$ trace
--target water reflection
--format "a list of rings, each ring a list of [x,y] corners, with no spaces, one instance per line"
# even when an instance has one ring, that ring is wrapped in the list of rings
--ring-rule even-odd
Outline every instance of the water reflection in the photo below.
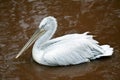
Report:
[[[119,80],[120,68],[120,54],[119,56],[120,50],[120,44],[119,40],[120,40],[119,36],[120,30],[119,26],[120,24],[120,1],[118,0],[105,1],[101,0],[73,0],[67,1],[63,0],[59,1],[49,0],[23,0],[19,1],[13,0],[5,0],[7,1],[0,0],[0,80],[34,80],[38,79],[39,80],[68,80],[66,79],[73,80],[102,80]],[[31,48],[24,53],[27,53],[23,55],[18,59],[13,59],[33,33],[38,26],[40,21],[45,17],[50,15],[54,16],[57,18],[59,27],[54,37],[63,36],[61,35],[72,33],[81,33],[86,31],[90,31],[92,35],[93,34],[97,36],[95,39],[96,39],[102,44],[109,44],[116,49],[112,57],[99,59],[91,62],[92,63],[87,63],[79,65],[67,67],[48,67],[40,65],[36,63],[32,60],[31,53]]]

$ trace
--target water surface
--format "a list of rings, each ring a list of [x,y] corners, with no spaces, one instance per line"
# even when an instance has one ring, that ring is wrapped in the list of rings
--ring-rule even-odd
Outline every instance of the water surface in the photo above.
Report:
[[[119,73],[120,75],[120,36],[119,38],[120,30],[120,1],[118,0],[64,0],[13,0],[0,0],[0,80],[119,80],[120,78]],[[56,37],[62,36],[66,34],[77,33],[82,33],[87,31],[91,32],[90,34],[97,36],[94,38],[100,42],[100,44],[107,44],[111,45],[114,49],[114,53],[113,56],[105,58],[98,59],[89,63],[82,64],[74,66],[64,67],[49,67],[40,65],[33,61],[31,54],[31,51],[32,47],[27,50],[20,58],[16,59],[14,58],[19,51],[20,51],[23,46],[28,40],[35,30],[39,25],[40,21],[47,16],[54,16],[56,17],[58,22],[58,27],[56,34],[53,36]]]

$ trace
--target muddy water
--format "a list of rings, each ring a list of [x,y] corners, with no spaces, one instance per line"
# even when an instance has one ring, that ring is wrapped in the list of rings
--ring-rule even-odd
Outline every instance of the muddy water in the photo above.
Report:
[[[118,0],[68,0],[16,0],[0,0],[0,80],[120,80],[120,41],[120,36],[119,38],[120,30],[120,1]],[[49,67],[40,65],[33,61],[31,54],[31,51],[32,47],[27,50],[18,60],[14,58],[23,46],[33,33],[38,26],[43,17],[50,16],[48,15],[54,16],[57,18],[59,27],[54,37],[62,36],[63,35],[73,33],[82,33],[86,31],[90,31],[92,35],[96,35],[96,39],[101,43],[99,44],[110,44],[113,48],[114,46],[114,53],[112,57],[109,57],[96,60],[91,62],[92,63],[87,63],[74,66],[64,67]]]

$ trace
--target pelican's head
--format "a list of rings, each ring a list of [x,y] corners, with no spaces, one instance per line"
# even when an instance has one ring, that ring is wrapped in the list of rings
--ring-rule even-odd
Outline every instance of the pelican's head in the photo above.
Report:
[[[26,50],[34,43],[37,39],[45,33],[45,32],[50,30],[55,31],[57,27],[57,22],[55,18],[51,16],[47,16],[49,17],[45,17],[41,22],[38,28],[33,35],[25,45],[17,55],[16,58],[17,58]]]
[[[43,29],[47,31],[50,30],[58,28],[57,27],[57,22],[55,18],[51,16],[47,16],[49,17],[44,18],[41,22],[39,26],[40,29]]]

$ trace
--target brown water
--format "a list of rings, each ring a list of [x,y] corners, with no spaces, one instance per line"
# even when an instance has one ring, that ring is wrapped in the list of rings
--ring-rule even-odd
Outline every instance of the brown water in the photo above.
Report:
[[[120,35],[119,37],[120,31],[120,0],[0,0],[0,80],[120,80]],[[20,51],[23,46],[33,33],[38,26],[43,17],[50,16],[48,15],[54,16],[57,18],[59,27],[54,37],[56,37],[71,33],[82,33],[88,31],[97,36],[95,39],[96,39],[102,44],[109,44],[114,48],[114,52],[113,56],[96,60],[89,63],[82,64],[74,66],[64,67],[49,67],[40,65],[33,61],[31,54],[31,51],[32,47],[27,50],[20,58],[16,59],[14,58],[19,51]]]

